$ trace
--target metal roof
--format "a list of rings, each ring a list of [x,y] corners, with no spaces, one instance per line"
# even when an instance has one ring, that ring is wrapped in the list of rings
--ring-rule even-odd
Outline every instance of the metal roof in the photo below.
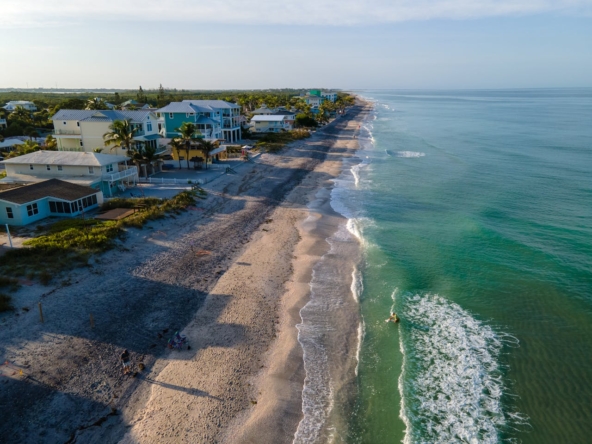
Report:
[[[171,102],[166,106],[157,110],[158,112],[163,113],[192,113],[201,112],[197,108],[193,106],[189,103],[183,102]]]
[[[285,115],[256,115],[250,120],[253,121],[281,121],[285,119]]]
[[[59,110],[51,119],[55,121],[65,120],[88,121],[110,121],[131,119],[134,122],[142,122],[146,117],[148,115],[154,112],[153,110],[73,110],[67,110]]]
[[[220,122],[204,116],[199,116],[196,121],[197,124],[208,124],[220,126]]]
[[[26,164],[82,166],[100,166],[127,161],[129,158],[125,156],[88,152],[49,151],[42,150],[5,160],[0,163],[9,164]]]
[[[55,179],[51,179],[46,181],[34,184],[8,190],[0,193],[0,200],[6,201],[18,204],[24,204],[47,197],[52,197],[69,201],[72,201],[98,193],[101,191],[85,186],[83,186]]]
[[[224,101],[220,100],[191,100],[187,99],[182,101],[185,103],[190,103],[193,105],[204,107],[210,107],[216,109],[223,109],[240,108],[240,106],[234,103]]]

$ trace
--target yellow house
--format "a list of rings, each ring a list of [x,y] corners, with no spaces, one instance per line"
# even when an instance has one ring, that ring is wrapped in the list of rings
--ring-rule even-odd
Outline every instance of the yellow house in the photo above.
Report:
[[[200,147],[200,143],[192,142],[188,154],[184,146],[178,150],[172,149],[172,156],[175,161],[180,161],[182,165],[186,166],[186,160],[189,159],[190,165],[196,168],[201,167],[205,161],[206,155]],[[208,163],[214,162],[217,160],[227,160],[227,153],[226,146],[222,145],[222,146],[217,147],[209,153],[208,159]]]

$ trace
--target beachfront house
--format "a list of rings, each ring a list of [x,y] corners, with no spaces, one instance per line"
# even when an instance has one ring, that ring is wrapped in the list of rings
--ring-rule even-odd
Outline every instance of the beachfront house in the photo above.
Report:
[[[276,133],[293,129],[293,120],[291,124],[289,120],[288,121],[288,116],[282,114],[278,115],[258,115],[254,116],[251,120],[251,130],[255,133]]]
[[[47,151],[42,150],[2,161],[6,171],[6,177],[2,179],[0,183],[10,183],[25,184],[36,183],[56,178],[71,183],[88,187],[102,191],[105,195],[110,197],[117,194],[128,186],[135,184],[138,180],[138,172],[136,166],[127,166],[128,156],[122,156],[98,153]]]
[[[219,100],[185,100],[182,102],[173,102],[157,111],[160,118],[164,126],[161,130],[161,134],[167,138],[179,137],[179,133],[175,130],[185,122],[189,122],[194,123],[201,134],[201,137],[211,140],[222,140],[232,143],[242,139],[240,116],[240,106],[235,104]]]
[[[166,150],[159,142],[162,137],[158,131],[158,119],[156,113],[152,110],[121,111],[117,110],[60,110],[52,118],[59,151],[92,152],[97,149],[101,149],[106,153],[121,155],[127,155],[126,150],[119,147],[105,146],[103,136],[110,131],[109,126],[116,120],[129,120],[131,125],[137,129],[134,138],[135,143],[153,147],[160,153]]]
[[[36,222],[50,216],[74,217],[98,207],[103,201],[103,195],[101,191],[89,187],[55,179],[45,181],[0,192],[0,223],[16,226],[21,226]]]
[[[9,101],[3,108],[6,110],[11,112],[15,110],[17,107],[21,107],[28,111],[36,111],[37,109],[36,105],[33,102],[29,101]]]
[[[265,104],[261,104],[263,105],[259,108],[255,109],[252,113],[254,115],[270,115],[274,113],[275,111],[275,109],[270,108]]]

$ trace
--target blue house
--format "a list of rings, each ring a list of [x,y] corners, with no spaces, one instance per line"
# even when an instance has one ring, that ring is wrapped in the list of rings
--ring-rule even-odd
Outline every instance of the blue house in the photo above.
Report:
[[[84,212],[98,207],[103,201],[103,193],[99,190],[55,179],[45,181],[0,192],[0,223],[16,226],[21,226],[36,222],[50,216],[74,217],[80,215]]]

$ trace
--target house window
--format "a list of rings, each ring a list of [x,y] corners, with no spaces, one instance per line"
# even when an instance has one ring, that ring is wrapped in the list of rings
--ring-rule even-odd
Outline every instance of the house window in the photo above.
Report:
[[[148,132],[152,132],[152,124],[151,122],[147,122],[146,127],[146,131]]]
[[[107,173],[112,172],[113,172],[113,164],[108,164],[110,165],[106,165],[106,171]]]
[[[30,169],[31,170],[35,169],[34,168],[32,164],[29,165]]]
[[[6,209],[7,217],[11,219],[14,218],[13,212],[12,208],[7,207]]]
[[[77,126],[79,127],[80,126],[80,122],[77,122]]]
[[[173,113],[169,113],[169,119],[173,119]]]
[[[64,121],[63,124],[66,125],[68,123]]]
[[[27,205],[27,213],[29,217],[30,217],[39,213],[37,203],[34,203],[30,205]]]
[[[51,169],[50,165],[46,165],[46,168],[49,172]]]
[[[62,165],[58,165],[57,168],[58,171],[62,171],[63,170],[63,166]]]
[[[94,174],[94,168],[93,166],[89,166],[88,168],[89,174]]]
[[[79,142],[80,147],[83,147],[83,142],[81,139]]]

